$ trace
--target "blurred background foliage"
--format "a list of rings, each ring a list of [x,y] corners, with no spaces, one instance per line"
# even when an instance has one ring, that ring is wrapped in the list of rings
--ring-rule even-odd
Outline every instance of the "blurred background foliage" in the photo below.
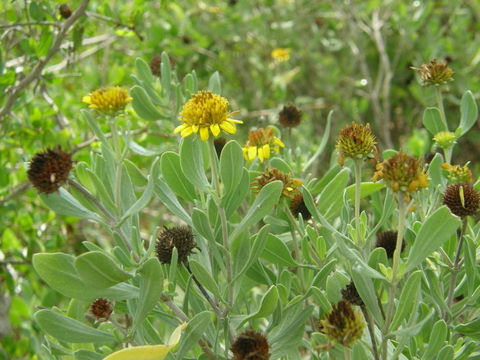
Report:
[[[89,0],[85,15],[73,23],[58,49],[43,66],[41,73],[14,97],[12,106],[0,117],[0,359],[29,359],[38,356],[41,336],[36,325],[29,320],[37,306],[51,306],[60,302],[61,296],[41,284],[30,264],[32,254],[41,251],[81,252],[81,241],[98,236],[99,229],[83,226],[82,222],[72,218],[57,219],[42,203],[26,181],[26,165],[33,154],[48,147],[60,146],[75,153],[75,161],[89,161],[89,149],[98,145],[78,111],[85,107],[80,98],[93,90],[108,85],[133,86],[134,60],[139,57],[149,62],[162,52],[167,52],[180,80],[193,69],[197,73],[201,88],[206,87],[211,74],[218,70],[222,77],[223,95],[231,100],[233,110],[240,110],[245,124],[239,137],[245,139],[248,128],[278,123],[278,113],[285,104],[293,103],[303,111],[303,123],[291,134],[303,153],[313,153],[319,145],[328,112],[334,110],[332,135],[352,120],[370,123],[378,136],[381,149],[401,146],[414,155],[421,156],[430,151],[431,138],[420,126],[424,108],[435,104],[434,89],[421,87],[411,67],[434,58],[447,62],[455,72],[455,81],[449,84],[444,94],[448,121],[455,127],[458,123],[458,107],[461,95],[469,88],[479,98],[480,42],[480,3],[474,0],[457,1],[437,0],[428,1],[380,0],[359,1],[263,0],[231,0],[225,1]],[[67,21],[58,11],[62,1],[46,0],[11,0],[0,2],[0,105],[4,111],[12,89],[28,76],[49,55],[62,24]],[[156,154],[175,146],[177,139],[170,134],[177,123],[174,119],[145,122],[130,109],[124,124],[135,130],[140,155],[147,150]],[[454,157],[456,164],[479,157],[478,136],[480,130],[477,125],[462,141]],[[152,205],[143,221],[146,232],[170,220]],[[328,152],[314,167],[316,177],[328,168],[335,137],[332,137]],[[140,169],[146,169],[151,158],[134,155],[131,159]],[[73,12],[83,1],[73,0],[67,3]]]

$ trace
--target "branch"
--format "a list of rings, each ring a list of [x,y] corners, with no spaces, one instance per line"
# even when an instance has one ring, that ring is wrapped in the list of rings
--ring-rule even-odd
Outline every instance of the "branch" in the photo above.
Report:
[[[53,45],[46,57],[38,61],[31,73],[19,82],[16,86],[11,89],[5,104],[0,111],[0,123],[9,112],[11,108],[14,104],[18,95],[30,85],[34,81],[40,77],[43,69],[60,48],[61,45],[69,30],[72,26],[80,17],[84,15],[87,6],[90,0],[83,0],[78,8],[69,19],[64,22],[56,37]]]
[[[9,195],[5,196],[4,198],[0,199],[0,206],[11,200],[17,196],[21,194],[30,188],[30,184],[27,180],[26,182],[19,184],[9,191]]]
[[[26,22],[16,23],[10,24],[0,25],[0,29],[5,29],[17,27],[29,26],[33,25],[46,26],[50,26],[61,27],[61,24],[56,22],[40,21],[34,22],[36,21],[31,21],[33,22]]]

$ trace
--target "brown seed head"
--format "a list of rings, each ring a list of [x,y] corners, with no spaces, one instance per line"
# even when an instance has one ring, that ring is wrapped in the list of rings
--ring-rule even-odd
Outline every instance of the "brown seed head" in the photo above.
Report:
[[[306,206],[303,197],[302,193],[298,193],[292,200],[290,204],[290,210],[294,216],[298,216],[300,213],[302,216],[303,220],[309,220],[312,216],[310,212]]]
[[[331,342],[338,343],[350,348],[357,340],[361,338],[365,324],[360,314],[354,310],[350,302],[343,300],[333,306],[332,310],[325,319],[320,321],[320,331],[325,334]]]
[[[376,169],[377,170],[373,176],[373,182],[383,178],[394,192],[400,192],[409,193],[427,187],[429,181],[427,176],[423,169],[422,162],[421,160],[401,152],[380,163],[377,164]]]
[[[157,54],[152,57],[152,58],[149,65],[151,70],[152,74],[156,76],[160,76],[161,57],[161,54]]]
[[[360,306],[364,305],[364,303],[359,294],[352,280],[343,290],[342,288],[342,294],[343,300],[347,300],[349,302],[354,305]]]
[[[192,254],[192,250],[197,246],[192,232],[190,228],[186,226],[177,226],[170,229],[165,227],[158,236],[156,248],[157,256],[162,264],[170,264],[174,246],[177,250],[179,263],[187,264],[189,255]]]
[[[54,149],[48,149],[44,152],[35,154],[35,155],[30,162],[29,170],[27,171],[28,179],[39,192],[48,194],[57,191],[67,180],[73,165],[71,158],[71,154],[63,151],[58,147]]]
[[[90,306],[90,311],[93,316],[98,320],[100,320],[104,321],[108,320],[110,316],[113,311],[113,304],[107,300],[102,298],[99,298],[94,301]]]
[[[338,161],[340,165],[343,165],[345,157],[348,157],[354,159],[364,159],[373,157],[376,150],[376,142],[375,137],[371,131],[369,124],[365,125],[361,124],[353,123],[341,129],[337,140],[336,147],[339,154]]]
[[[419,68],[411,66],[411,68],[420,74],[420,78],[422,82],[422,86],[427,87],[433,85],[441,85],[453,80],[454,72],[448,67],[448,63],[436,62],[438,60],[434,59],[427,63],[423,63]]]
[[[397,234],[399,233],[396,231],[384,231],[377,233],[376,238],[377,236],[376,247],[380,247],[384,248],[386,252],[388,258],[393,258],[394,253],[396,246]],[[401,250],[404,251],[403,250],[405,246],[404,240],[402,240],[402,246]]]
[[[279,170],[275,168],[267,168],[265,172],[260,174],[252,183],[252,190],[257,192],[261,190],[265,185],[274,181],[278,180],[282,181],[284,186],[282,193],[283,195],[292,199],[299,193],[299,187],[304,183],[298,179],[292,179],[290,175],[286,174]]]
[[[231,350],[234,356],[232,360],[266,360],[270,359],[269,349],[269,345],[266,338],[261,334],[252,330],[248,330],[240,335],[238,337],[231,347]]]
[[[68,4],[64,3],[59,6],[59,12],[61,16],[63,19],[67,19],[72,15],[72,11]]]
[[[288,128],[292,128],[296,127],[301,123],[301,119],[302,113],[295,105],[291,104],[287,106],[284,106],[282,110],[280,111],[278,120],[280,124],[284,127]]]
[[[475,214],[477,212],[480,205],[480,194],[475,190],[471,184],[464,183],[462,184],[453,184],[449,185],[445,191],[443,198],[443,204],[447,206],[452,213],[460,217],[470,216]]]

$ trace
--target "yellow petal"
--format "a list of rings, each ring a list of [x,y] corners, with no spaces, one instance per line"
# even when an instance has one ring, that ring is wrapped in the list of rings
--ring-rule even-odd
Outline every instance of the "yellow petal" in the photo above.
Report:
[[[200,131],[200,137],[202,141],[208,141],[209,135],[209,128],[205,127],[201,127],[199,133]]]
[[[197,133],[199,129],[199,126],[197,125],[192,125],[192,129],[193,133]]]
[[[82,102],[87,104],[91,104],[91,96],[87,95],[87,96],[82,97]]]
[[[258,148],[258,157],[261,163],[262,162],[264,161],[264,157],[263,148],[259,147],[261,148]]]
[[[219,125],[217,124],[212,124],[210,127],[210,129],[212,133],[215,137],[219,135],[221,130],[220,129]]]
[[[227,121],[223,121],[220,125],[220,128],[228,133],[233,134],[237,133],[236,132],[236,128],[235,125]]]
[[[285,147],[285,145],[279,138],[275,137],[274,138],[274,143],[278,145],[283,148]]]
[[[186,128],[187,127],[189,126],[187,124],[183,124],[181,125],[180,125],[175,128],[173,133],[176,134],[180,132]]]
[[[266,144],[262,147],[263,153],[264,158],[270,158],[270,153],[271,153],[269,144]]]
[[[255,159],[257,155],[257,147],[255,146],[251,146],[249,147],[248,148],[248,160],[252,161],[255,160]]]
[[[192,127],[190,126],[185,127],[181,132],[181,135],[182,137],[186,137],[190,136],[193,132]]]
[[[228,118],[227,121],[229,121],[233,123],[243,124],[243,121],[235,119]]]

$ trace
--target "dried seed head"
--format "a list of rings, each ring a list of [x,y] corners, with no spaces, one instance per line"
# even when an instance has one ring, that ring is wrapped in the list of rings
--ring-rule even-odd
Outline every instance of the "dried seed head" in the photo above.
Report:
[[[287,106],[284,106],[282,110],[280,111],[278,120],[281,125],[286,128],[293,128],[298,126],[301,122],[301,118],[302,114],[295,105],[291,104]]]
[[[466,183],[462,184],[455,184],[449,185],[445,191],[443,198],[443,204],[447,206],[452,213],[460,217],[470,216],[475,214],[477,212],[480,205],[480,194],[474,189],[472,185]]]
[[[269,345],[266,338],[261,334],[252,330],[249,330],[239,335],[235,342],[232,344],[231,350],[234,356],[232,360],[266,360],[270,359],[269,349]]]
[[[149,65],[151,70],[152,74],[156,76],[160,76],[161,57],[161,54],[157,54],[152,57],[152,58]]]
[[[412,66],[411,68],[420,74],[420,78],[422,82],[422,86],[441,85],[453,80],[454,72],[448,67],[448,63],[436,62],[438,60],[434,59],[427,63],[423,63],[420,68],[414,67]]]
[[[340,130],[336,145],[337,150],[339,153],[338,161],[340,165],[343,165],[345,157],[348,157],[354,159],[364,159],[373,157],[376,150],[376,142],[375,137],[371,131],[369,124],[365,125],[361,124],[353,123]]]
[[[221,152],[226,144],[226,142],[227,142],[225,138],[221,138],[215,138],[214,140],[214,144],[217,155],[220,159]]]
[[[447,131],[443,131],[436,133],[433,139],[435,141],[436,145],[444,149],[450,148],[452,146],[456,143],[457,137],[454,133]]]
[[[396,243],[398,232],[396,231],[384,231],[377,233],[376,238],[377,236],[376,247],[380,247],[384,248],[386,252],[388,258],[393,258],[394,252],[396,247]],[[404,240],[402,238],[402,246],[401,250],[404,251],[403,250],[405,246]]]
[[[298,193],[292,200],[290,204],[290,210],[294,216],[298,216],[298,213],[302,215],[303,220],[309,220],[312,216],[310,212],[306,206],[303,197],[302,193]]]
[[[98,298],[100,299],[97,299],[92,303],[90,307],[90,311],[94,317],[98,320],[104,321],[108,320],[110,316],[113,311],[113,304],[107,300],[102,298]]]
[[[278,180],[282,181],[284,186],[283,189],[282,194],[287,197],[293,199],[299,192],[299,187],[304,183],[298,179],[292,179],[290,175],[286,174],[279,170],[275,168],[267,168],[265,172],[261,173],[252,183],[252,190],[257,192],[261,190],[265,185],[274,181]]]
[[[342,291],[342,295],[343,299],[349,301],[351,304],[359,306],[365,305],[359,294],[352,280]]]
[[[338,343],[350,348],[355,342],[361,338],[365,324],[360,314],[354,310],[350,302],[343,300],[333,306],[332,310],[325,319],[320,321],[320,331],[325,334],[331,342]]]
[[[196,246],[193,234],[190,228],[186,226],[177,226],[170,229],[165,227],[158,236],[156,248],[157,256],[162,264],[170,264],[174,246],[177,250],[179,262],[185,264],[188,262],[188,257]]]
[[[399,192],[409,193],[427,187],[429,181],[427,176],[423,169],[421,160],[401,152],[380,163],[377,164],[376,169],[377,170],[373,176],[373,182],[383,178],[394,192]]]
[[[458,165],[452,165],[445,162],[442,166],[443,172],[446,177],[450,182],[455,183],[473,183],[473,175],[471,171],[468,167],[468,163],[462,167]]]
[[[48,149],[44,152],[36,154],[30,162],[29,170],[27,171],[28,179],[39,192],[48,194],[57,191],[67,180],[73,165],[71,158],[71,154],[63,151],[58,147],[54,149]]]
[[[67,19],[72,15],[72,11],[68,4],[64,3],[59,6],[59,12],[61,16],[63,19]]]

